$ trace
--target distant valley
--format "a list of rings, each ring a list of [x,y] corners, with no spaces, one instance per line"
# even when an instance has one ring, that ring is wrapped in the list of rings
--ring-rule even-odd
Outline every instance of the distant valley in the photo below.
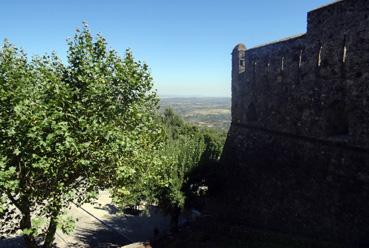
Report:
[[[230,125],[231,119],[231,98],[221,97],[190,97],[186,98],[176,97],[172,97],[168,98],[162,98],[160,102],[161,110],[163,110],[168,107],[172,108],[187,121],[199,126],[204,127],[216,128],[222,130],[227,131]]]

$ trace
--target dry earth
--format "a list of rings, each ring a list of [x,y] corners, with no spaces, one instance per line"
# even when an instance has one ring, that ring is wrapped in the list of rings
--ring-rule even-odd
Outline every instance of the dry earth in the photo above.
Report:
[[[151,240],[154,236],[154,229],[157,229],[162,234],[168,231],[169,225],[169,219],[154,208],[151,208],[148,215],[141,215],[137,216],[120,214],[112,203],[109,193],[106,191],[102,191],[95,204],[85,204],[79,207],[73,205],[69,211],[70,215],[77,219],[76,228],[72,235],[66,235],[58,231],[56,237],[56,244],[58,248],[79,247],[96,247],[100,248],[107,247],[120,247],[134,242]],[[20,237],[0,241],[0,248],[13,248],[24,247],[23,241]]]

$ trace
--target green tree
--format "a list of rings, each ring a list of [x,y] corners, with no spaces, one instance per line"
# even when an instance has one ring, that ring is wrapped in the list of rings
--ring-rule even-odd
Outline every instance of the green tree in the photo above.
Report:
[[[155,118],[158,104],[157,96],[152,90],[152,81],[147,65],[135,61],[130,50],[123,59],[113,50],[108,50],[105,39],[99,35],[94,38],[86,26],[69,41],[68,62],[65,66],[55,55],[38,57],[29,61],[24,53],[5,41],[0,53],[0,191],[9,198],[22,214],[20,226],[28,247],[38,247],[35,237],[40,233],[44,247],[51,247],[53,242],[56,229],[60,227],[65,230],[70,230],[71,224],[65,224],[61,217],[64,208],[72,203],[81,204],[90,200],[96,195],[99,188],[111,186],[117,174],[124,178],[128,178],[143,166],[148,164],[150,151],[156,149],[155,142],[160,142],[162,136],[161,129]],[[44,217],[48,223],[43,230],[39,217]]]
[[[197,192],[201,184],[193,178],[195,176],[194,172],[204,165],[208,165],[210,161],[217,161],[221,153],[224,141],[216,131],[205,129],[200,129],[190,124],[185,123],[181,117],[176,114],[171,108],[164,110],[163,117],[163,122],[167,136],[166,144],[162,150],[163,157],[161,166],[157,169],[160,176],[159,180],[154,181],[159,183],[151,187],[153,194],[157,200],[159,207],[171,216],[171,222],[172,230],[175,231],[178,227],[178,219],[181,212],[186,205],[190,205],[188,200],[193,198],[191,195]]]
[[[155,189],[156,196],[158,200],[159,206],[165,212],[171,216],[171,227],[173,231],[176,231],[178,227],[178,222],[180,214],[184,207],[186,202],[186,195],[184,191],[184,187],[189,179],[190,172],[199,165],[200,159],[205,147],[203,139],[200,135],[195,134],[193,135],[179,137],[178,139],[168,141],[167,146],[164,151],[169,158],[162,168],[161,172],[163,184],[159,185],[159,187]]]

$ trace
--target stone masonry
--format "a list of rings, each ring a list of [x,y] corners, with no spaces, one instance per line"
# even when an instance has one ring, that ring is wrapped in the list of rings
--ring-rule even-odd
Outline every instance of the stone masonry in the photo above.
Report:
[[[309,12],[308,17],[307,33],[291,38],[251,49],[247,49],[243,44],[236,45],[232,54],[232,123],[221,161],[235,174],[228,184],[233,195],[238,220],[247,225],[327,241],[332,241],[350,246],[369,246],[369,0],[342,0]]]

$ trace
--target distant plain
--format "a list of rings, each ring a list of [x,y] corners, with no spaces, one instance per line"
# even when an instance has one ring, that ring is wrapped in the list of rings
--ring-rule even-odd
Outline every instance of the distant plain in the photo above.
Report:
[[[227,131],[230,125],[231,119],[231,98],[221,97],[172,97],[168,98],[161,98],[160,104],[162,112],[165,108],[170,107],[187,121],[201,127],[206,127],[220,129],[224,131]]]

